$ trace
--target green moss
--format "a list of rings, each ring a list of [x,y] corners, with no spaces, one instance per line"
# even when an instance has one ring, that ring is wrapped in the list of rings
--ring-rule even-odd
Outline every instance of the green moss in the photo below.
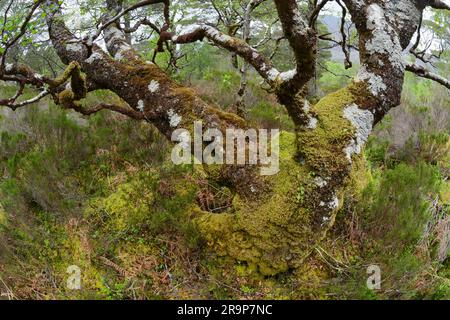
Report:
[[[0,228],[5,227],[7,222],[7,218],[6,213],[3,208],[1,204],[0,205]]]
[[[71,62],[61,75],[51,81],[51,87],[56,88],[62,85],[71,77],[71,84],[73,92],[75,92],[76,96],[80,98],[78,99],[84,98],[87,92],[86,81],[85,76],[81,72],[81,68],[78,62]]]
[[[226,112],[219,110],[221,109],[215,108],[209,108],[208,111],[214,113],[219,116],[220,119],[224,120],[227,124],[231,124],[234,125],[239,128],[245,128],[248,126],[245,120],[240,117],[234,113]]]
[[[343,109],[354,102],[354,97],[349,89],[345,88],[327,96],[321,100],[312,108],[312,112],[318,120],[317,128],[314,130],[303,130],[298,134],[299,149],[307,164],[313,168],[318,173],[325,177],[341,172],[348,167],[348,162],[343,151],[348,144],[354,133],[354,129],[351,125],[349,121],[343,118]]]
[[[172,94],[177,97],[179,97],[183,103],[184,103],[191,106],[193,105],[196,99],[196,94],[194,90],[190,88],[186,87],[176,86],[176,87],[172,89]]]
[[[106,215],[108,221],[107,230],[113,232],[126,232],[130,228],[144,222],[146,217],[150,212],[150,206],[154,197],[153,193],[146,191],[140,194],[137,188],[142,187],[138,184],[131,182],[120,186],[116,192],[104,199],[101,199],[96,203],[91,206],[97,206],[96,212],[100,212]],[[91,214],[89,211],[87,215]]]
[[[271,275],[286,271],[290,268],[298,265],[307,253],[309,247],[307,238],[312,236],[312,231],[308,227],[308,212],[300,208],[294,200],[302,177],[307,177],[305,168],[298,164],[294,159],[296,152],[295,134],[283,132],[280,135],[280,172],[273,181],[273,192],[266,198],[257,202],[248,202],[237,195],[234,199],[233,206],[235,212],[217,215],[217,214],[204,213],[197,221],[200,230],[208,243],[219,255],[232,257],[258,267],[260,274]]]
[[[59,103],[68,108],[78,107],[80,105],[78,101],[86,97],[87,93],[87,88],[86,77],[81,71],[80,65],[76,62],[71,62],[62,75],[52,81],[51,86],[53,88],[60,86],[66,82],[70,78],[71,85],[70,89],[65,89],[58,95]]]
[[[220,181],[222,173],[223,167],[223,165],[219,164],[203,164],[202,166],[204,170],[207,174],[208,178],[214,181]]]
[[[66,89],[59,93],[58,97],[59,103],[66,107],[70,107],[74,102],[75,96],[74,92],[71,90]]]
[[[195,202],[195,195],[197,188],[196,184],[192,181],[184,180],[175,181],[170,185],[160,186],[161,175],[154,171],[150,171],[126,183],[120,185],[117,190],[105,198],[100,198],[92,201],[85,214],[88,219],[95,221],[101,222],[105,231],[120,235],[120,234],[137,235],[143,227],[153,232],[172,226],[187,227],[190,225],[188,220],[190,216],[185,213],[190,211]]]
[[[344,190],[344,199],[360,199],[364,191],[367,186],[372,180],[372,174],[363,155],[362,157],[356,157],[352,164],[352,169],[346,183]]]
[[[355,100],[354,102],[360,107],[363,109],[375,109],[378,102],[377,101],[370,93],[371,91],[368,86],[367,82],[363,81],[364,82],[355,82],[351,83],[348,87],[348,89],[352,94],[354,96]]]

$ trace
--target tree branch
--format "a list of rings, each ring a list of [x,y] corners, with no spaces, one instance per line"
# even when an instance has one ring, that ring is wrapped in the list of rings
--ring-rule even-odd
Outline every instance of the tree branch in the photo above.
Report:
[[[345,32],[345,28],[346,18],[347,11],[344,5],[338,0],[336,0],[339,6],[341,7],[342,11],[341,20],[340,31],[342,38],[342,43],[341,47],[345,57],[345,61],[344,64],[346,69],[348,69],[352,67],[352,63],[350,58],[350,54],[348,50],[347,43],[347,37]]]
[[[316,63],[316,55],[317,35],[313,28],[310,28],[307,21],[302,16],[296,0],[274,0],[277,8],[278,15],[282,25],[284,34],[288,40],[290,45],[294,52],[297,66],[297,71],[294,77],[288,81],[289,88],[288,90],[298,91],[314,76]]]
[[[211,26],[206,25],[202,25],[193,31],[182,35],[177,36],[172,34],[167,35],[167,40],[171,41],[178,44],[193,43],[191,42],[202,41],[206,38],[223,48],[240,56],[247,62],[252,65],[259,74],[270,84],[274,84],[277,80],[279,81],[280,72],[273,66],[273,63],[243,40],[227,35],[223,33]]]
[[[142,25],[148,26],[153,30],[159,34],[161,33],[161,31],[156,24],[152,22],[147,18],[147,17],[143,19],[138,21],[133,27],[126,29],[128,28],[126,28],[122,30],[126,33],[132,33],[138,30],[138,28]]]
[[[407,64],[406,67],[406,71],[412,72],[413,73],[420,77],[432,80],[444,86],[449,89],[450,89],[450,80],[447,79],[441,76],[431,72],[423,67],[413,64]]]
[[[103,22],[101,26],[96,30],[95,34],[89,37],[88,41],[91,43],[108,27],[112,24],[115,23],[122,17],[126,14],[132,11],[142,7],[154,4],[162,3],[166,3],[166,4],[170,1],[166,0],[144,0],[121,10],[120,12],[111,18]]]
[[[150,120],[149,115],[141,112],[136,111],[129,107],[115,104],[100,103],[92,107],[86,107],[78,103],[72,103],[74,104],[64,106],[69,109],[71,109],[83,115],[88,116],[94,114],[103,110],[108,110],[116,112],[137,120]]]
[[[309,21],[309,25],[310,27],[315,28],[315,25],[320,12],[323,8],[330,0],[323,0],[316,6],[310,16]]]
[[[10,99],[6,100],[0,100],[0,104],[1,106],[5,106],[11,108],[12,110],[16,110],[18,108],[31,104],[35,103],[39,101],[46,96],[50,94],[50,91],[46,90],[42,90],[39,94],[32,98],[21,102],[16,103],[12,102],[11,101]],[[18,97],[14,98],[17,99],[17,98]]]
[[[450,5],[446,4],[444,1],[440,0],[429,0],[427,5],[435,9],[439,9],[450,10]]]
[[[26,16],[19,29],[19,33],[14,37],[8,41],[6,42],[3,53],[0,56],[0,75],[2,75],[5,68],[5,63],[8,50],[24,35],[27,29],[28,24],[33,16],[38,7],[41,5],[44,0],[37,0],[35,2]],[[6,17],[4,23],[6,24]],[[6,16],[6,12],[5,15]]]

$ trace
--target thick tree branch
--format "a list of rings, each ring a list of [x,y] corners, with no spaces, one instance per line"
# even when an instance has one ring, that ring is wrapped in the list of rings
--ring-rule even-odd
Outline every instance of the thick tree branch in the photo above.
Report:
[[[450,5],[446,4],[444,1],[440,0],[429,0],[427,4],[429,6],[435,9],[441,9],[450,10]]]
[[[198,26],[198,28],[191,32],[177,36],[173,35],[174,34],[167,35],[167,39],[175,43],[180,44],[190,43],[198,41],[203,41],[205,37],[215,44],[229,51],[237,54],[254,67],[257,72],[270,84],[274,84],[282,79],[280,72],[273,66],[273,63],[243,40],[227,35],[223,33],[211,26],[205,25]]]
[[[278,14],[283,28],[284,34],[288,40],[291,47],[293,49],[296,60],[297,68],[296,66],[297,71],[290,80],[288,91],[298,91],[314,76],[316,63],[316,55],[317,35],[313,28],[309,27],[308,22],[302,17],[296,0],[275,0]]]
[[[315,28],[315,25],[320,13],[320,12],[323,8],[330,0],[323,0],[318,4],[316,5],[313,11],[310,16],[309,21],[309,26],[313,28]]]
[[[425,68],[424,67],[413,64],[407,64],[406,67],[406,71],[412,72],[413,73],[420,77],[432,80],[444,86],[449,89],[450,89],[450,80],[447,79],[441,76],[431,72]]]
[[[83,109],[78,112],[80,112],[85,115],[91,115],[98,112],[102,110],[108,110],[116,112],[130,117],[135,119],[142,120],[148,120],[148,116],[147,116],[140,112],[138,112],[128,107],[114,104],[112,104],[101,103],[91,108],[83,108]]]
[[[43,90],[37,95],[27,100],[15,103],[14,101],[18,98],[18,96],[11,100],[11,99],[4,100],[0,100],[0,106],[4,106],[8,107],[13,110],[15,110],[21,107],[29,105],[35,103],[39,101],[43,98],[50,94],[50,91],[46,90]]]
[[[70,47],[74,38],[61,19],[59,10],[53,8],[48,22],[50,36],[58,54],[63,61],[69,60],[78,62],[89,79],[102,88],[111,90],[121,98],[131,107],[130,116],[134,116],[140,113],[140,117],[150,122],[166,137],[171,140],[173,134],[177,134],[177,129],[186,128],[193,130],[192,123],[200,120],[209,129],[216,129],[222,131],[228,128],[247,128],[248,124],[241,118],[233,114],[226,113],[210,106],[197,95],[194,90],[182,86],[171,79],[163,70],[153,63],[145,61],[127,42],[123,31],[119,29],[115,23],[109,25],[104,31],[104,37],[108,51],[114,58],[108,55],[94,44],[90,53],[87,46],[78,42],[76,48]],[[218,182],[230,186],[241,195],[251,197],[258,197],[266,189],[263,178],[258,175],[259,167],[255,165],[229,165],[223,164],[218,170],[214,169],[214,179]],[[88,113],[93,112],[106,105],[95,108],[84,108],[68,88],[59,94],[60,103],[67,108],[77,109],[81,112]],[[117,9],[117,3],[112,0],[108,2],[108,12],[105,19]],[[115,108],[109,105],[110,109]]]
[[[6,64],[3,75],[0,76],[0,79],[6,81],[11,81],[15,82],[34,86],[38,88],[42,87],[45,84],[50,84],[50,79],[38,73],[34,70],[28,66],[24,64]]]

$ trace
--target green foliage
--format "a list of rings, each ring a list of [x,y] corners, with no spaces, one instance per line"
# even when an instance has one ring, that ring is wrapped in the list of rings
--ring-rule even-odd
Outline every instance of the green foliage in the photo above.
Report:
[[[217,83],[219,91],[220,97],[231,92],[236,92],[239,85],[240,79],[239,74],[235,71],[226,71],[215,69],[208,69],[203,75],[203,80],[211,82]]]
[[[402,105],[389,113],[375,129],[374,134],[369,139],[366,155],[371,163],[376,166],[384,166],[391,167],[400,162],[415,164],[421,162],[437,165],[444,171],[450,158],[450,121],[449,96],[444,88],[429,81],[420,81],[407,75],[405,82]]]
[[[266,102],[263,102],[259,104],[254,106],[250,110],[250,116],[252,120],[258,123],[261,127],[268,128],[278,128],[281,130],[291,131],[294,129],[294,125],[291,119],[287,114],[282,106],[278,105],[274,105]]]
[[[379,179],[375,179],[368,188],[366,192],[366,197],[361,202],[367,206],[367,222],[364,224],[372,226],[370,230],[373,234],[375,238],[379,237],[383,239],[381,244],[386,251],[391,247],[398,249],[405,249],[417,243],[430,217],[428,195],[437,193],[439,189],[441,181],[440,174],[436,167],[423,163],[413,166],[401,163],[394,168],[386,170]]]
[[[86,218],[96,225],[97,229],[107,237],[121,238],[138,240],[164,231],[173,230],[189,236],[193,235],[192,231],[193,226],[186,215],[195,199],[196,188],[195,184],[188,184],[184,181],[170,185],[164,185],[165,179],[175,178],[177,174],[173,171],[157,173],[153,171],[141,174],[137,178],[120,185],[117,191],[104,198],[95,199],[91,200],[86,213]],[[188,239],[189,242],[195,243],[196,239]],[[160,190],[164,187],[168,190]]]
[[[352,190],[345,206],[345,212],[338,219],[337,225],[348,223],[350,242],[338,245],[345,248],[345,252],[359,250],[355,255],[357,259],[347,266],[344,273],[338,273],[337,277],[343,282],[338,286],[331,285],[327,290],[347,298],[378,299],[394,298],[399,299],[448,299],[448,257],[446,246],[448,240],[444,226],[448,224],[449,214],[448,208],[449,196],[448,189],[449,125],[448,94],[440,87],[428,81],[420,81],[409,75],[405,79],[403,102],[402,106],[390,112],[375,129],[366,146],[365,153],[371,169],[371,177],[361,193]],[[366,267],[373,264],[380,266],[382,279],[381,290],[368,290],[366,284]],[[352,200],[357,203],[354,208],[351,204]],[[339,248],[335,254],[342,254]]]
[[[447,223],[449,211],[436,211],[438,207],[433,206],[433,201],[440,198],[440,193],[445,187],[438,167],[423,162],[415,164],[400,163],[387,169],[374,168],[372,176],[356,201],[357,205],[353,207],[348,203],[345,214],[353,213],[350,232],[354,239],[348,243],[337,244],[336,255],[344,248],[345,255],[357,249],[356,259],[348,262],[343,273],[337,275],[340,285],[333,284],[328,287],[329,291],[346,298],[371,299],[408,299],[427,298],[444,299],[448,293],[448,277],[438,276],[446,271],[445,261],[436,254],[436,246],[445,245],[446,237],[442,233],[433,231],[434,226]],[[366,269],[370,265],[380,266],[382,283],[380,290],[369,290],[366,285],[367,276]],[[355,240],[358,244],[355,248]]]
[[[389,140],[382,140],[372,136],[373,137],[369,137],[367,144],[366,156],[370,163],[371,163],[376,166],[380,166],[388,162],[387,156],[388,157]]]
[[[344,87],[349,84],[353,77],[356,73],[357,68],[355,66],[351,69],[346,70],[342,63],[330,61],[326,61],[325,66],[326,70],[322,74],[318,81],[319,87],[324,94],[327,94],[338,90]]]

